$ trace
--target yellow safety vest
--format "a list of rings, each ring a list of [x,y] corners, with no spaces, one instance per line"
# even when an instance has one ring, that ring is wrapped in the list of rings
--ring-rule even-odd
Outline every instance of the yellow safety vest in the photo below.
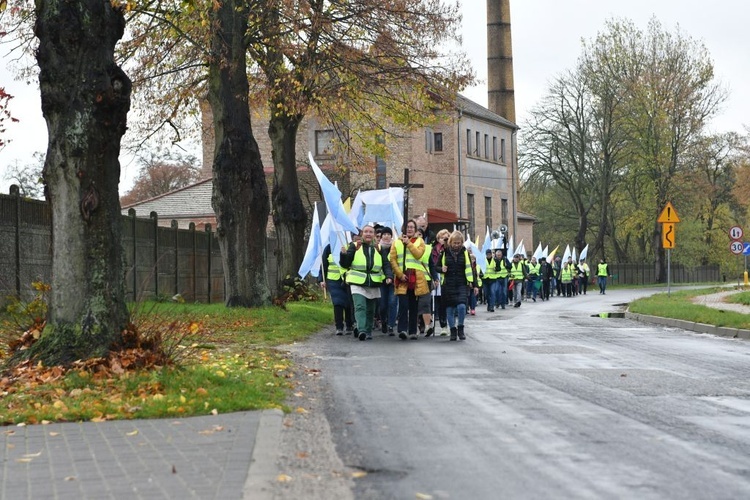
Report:
[[[466,249],[464,249],[463,252],[465,259],[465,277],[468,283],[473,283],[473,273],[471,265],[471,261]],[[446,254],[448,250],[446,248],[446,252],[443,252],[441,262],[441,266],[444,267],[446,266]]]
[[[539,263],[535,264],[530,264],[528,265],[529,269],[529,275],[539,275],[539,273],[541,265]]]
[[[326,279],[333,281],[341,280],[345,274],[339,266],[334,262],[333,255],[329,253],[327,260],[329,264],[328,267],[328,271],[326,275]]]
[[[488,263],[484,275],[486,279],[496,279],[502,277],[501,274],[505,266],[500,266],[501,268],[499,271],[497,268],[496,263],[494,256]]]
[[[385,277],[382,268],[382,257],[379,251],[375,247],[371,247],[373,254],[373,264],[368,273],[367,264],[367,260],[364,251],[364,244],[356,251],[350,268],[346,274],[346,283],[363,285],[367,280],[368,275],[373,283],[382,283]]]
[[[394,242],[394,246],[396,250],[397,255],[397,259],[398,265],[402,267],[402,271],[408,269],[421,270],[425,270],[422,262],[414,257],[411,252],[406,252],[406,256],[404,257],[405,246],[402,241],[399,239]],[[417,242],[420,240],[418,238]]]
[[[512,263],[511,266],[511,275],[514,280],[520,280],[524,279],[523,267],[523,263],[519,261],[518,263]]]
[[[565,264],[562,269],[561,272],[561,281],[565,282],[569,282],[572,281],[573,271],[573,266],[568,266],[570,265]]]
[[[599,263],[597,267],[597,276],[603,277],[607,277],[608,271],[607,264],[605,263]]]
[[[429,261],[431,257],[432,248],[432,244],[425,244],[425,250],[420,260],[424,268],[425,277],[427,281],[431,281],[432,278],[430,274],[429,267]]]

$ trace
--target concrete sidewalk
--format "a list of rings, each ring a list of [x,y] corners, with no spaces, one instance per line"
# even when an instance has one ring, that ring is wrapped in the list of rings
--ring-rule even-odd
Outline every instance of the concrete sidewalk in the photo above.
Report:
[[[277,410],[230,413],[224,415],[148,420],[70,423],[0,428],[1,441],[0,499],[176,499],[212,499],[271,498],[270,486],[275,479],[278,441],[283,414]]]

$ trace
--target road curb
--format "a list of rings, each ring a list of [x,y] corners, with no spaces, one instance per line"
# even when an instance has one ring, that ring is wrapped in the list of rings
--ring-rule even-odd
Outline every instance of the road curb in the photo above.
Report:
[[[272,500],[274,491],[273,486],[279,472],[277,462],[280,436],[284,413],[279,409],[262,410],[252,453],[251,462],[243,489],[243,499],[262,500]]]
[[[710,334],[724,337],[750,340],[750,330],[723,327],[677,319],[647,315],[626,311],[625,316],[626,318],[638,321],[657,324],[692,331],[698,333]]]

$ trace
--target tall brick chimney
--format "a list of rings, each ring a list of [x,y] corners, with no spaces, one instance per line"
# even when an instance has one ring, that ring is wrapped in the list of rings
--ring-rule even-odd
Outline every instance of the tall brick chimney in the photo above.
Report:
[[[515,109],[513,68],[512,51],[510,13],[510,0],[487,0],[487,30],[488,52],[488,109],[514,123],[516,122]]]

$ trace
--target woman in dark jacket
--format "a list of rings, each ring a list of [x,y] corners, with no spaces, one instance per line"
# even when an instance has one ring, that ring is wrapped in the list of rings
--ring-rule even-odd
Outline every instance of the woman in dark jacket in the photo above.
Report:
[[[464,323],[469,288],[473,288],[473,273],[468,252],[464,247],[464,237],[462,233],[454,230],[449,239],[448,246],[442,252],[440,258],[440,269],[443,275],[442,294],[443,299],[446,303],[446,310],[448,323],[450,330],[450,340],[454,341],[458,339],[465,340]],[[456,325],[456,315],[458,320]]]

